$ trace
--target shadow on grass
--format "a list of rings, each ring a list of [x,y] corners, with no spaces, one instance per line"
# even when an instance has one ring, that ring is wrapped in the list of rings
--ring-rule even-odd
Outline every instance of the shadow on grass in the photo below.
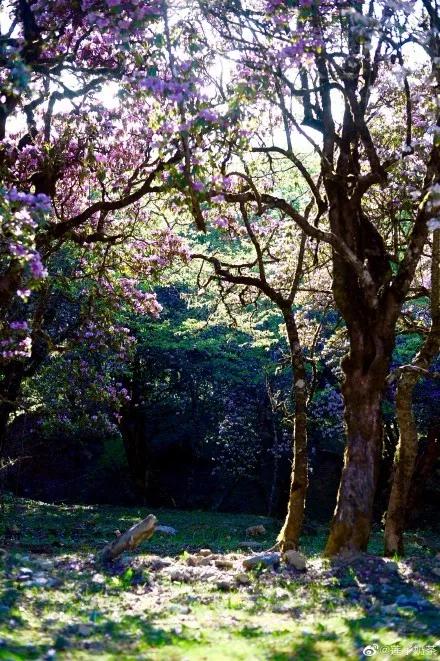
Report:
[[[432,644],[440,634],[440,608],[429,599],[432,588],[438,585],[438,578],[431,572],[429,562],[420,558],[412,558],[404,563],[405,576],[399,572],[395,563],[390,563],[379,557],[363,556],[339,572],[339,585],[349,596],[349,601],[362,608],[363,613],[360,617],[351,619],[345,618],[344,621],[354,646],[361,652],[367,645],[376,644],[380,647],[392,649],[393,645],[400,637],[424,639]],[[346,596],[341,607],[348,605]]]
[[[334,637],[330,634],[323,633],[310,636],[306,636],[300,641],[292,645],[288,652],[273,652],[266,657],[271,661],[322,661],[322,659],[353,659],[352,655],[345,649],[341,646],[334,644]],[[330,641],[332,643],[327,652],[325,651]]]

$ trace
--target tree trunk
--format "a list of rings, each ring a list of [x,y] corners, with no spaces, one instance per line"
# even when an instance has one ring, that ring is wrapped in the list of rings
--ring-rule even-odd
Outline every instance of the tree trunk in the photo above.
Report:
[[[347,376],[343,388],[347,437],[347,444],[344,459],[344,463],[335,511],[325,551],[326,556],[332,556],[344,551],[366,551],[371,529],[373,505],[379,469],[382,445],[382,424],[381,407],[382,389],[370,375],[362,377],[357,371]]]
[[[429,481],[433,478],[440,455],[440,420],[436,419],[432,424],[427,434],[426,444],[421,453],[419,445],[412,481],[408,495],[407,512],[407,523],[418,523],[420,512],[426,516],[426,508],[424,505],[424,500],[426,488],[429,487]]]
[[[305,501],[308,483],[307,427],[307,406],[305,365],[293,312],[289,309],[283,312],[288,338],[291,355],[294,400],[295,404],[293,442],[293,459],[289,500],[286,518],[277,540],[282,552],[291,549],[297,549],[302,528],[304,516]]]
[[[3,381],[0,388],[0,459],[4,459],[4,447],[10,415],[16,410],[18,404],[16,402],[20,392],[24,374],[23,364],[16,361],[6,364],[3,368]]]
[[[408,495],[414,470],[418,446],[418,437],[416,424],[412,408],[412,397],[414,388],[418,380],[417,375],[413,372],[405,372],[401,374],[398,386],[396,401],[396,414],[400,433],[398,446],[396,450],[392,485],[386,518],[385,533],[385,555],[404,554],[403,535],[405,524]]]
[[[418,436],[412,401],[414,388],[421,377],[429,368],[433,360],[438,354],[440,346],[440,230],[435,230],[433,238],[433,244],[431,274],[431,328],[422,347],[410,366],[403,368],[399,378],[396,405],[397,418],[399,429],[399,444],[396,452],[394,468],[394,475],[386,518],[385,533],[385,555],[392,555],[396,553],[403,555],[404,551],[403,535],[407,516],[410,489],[417,457],[418,445]]]

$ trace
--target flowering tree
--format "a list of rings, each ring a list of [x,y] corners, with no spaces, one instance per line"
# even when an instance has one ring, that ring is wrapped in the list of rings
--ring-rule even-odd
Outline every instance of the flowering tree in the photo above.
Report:
[[[382,445],[381,405],[399,320],[407,297],[417,295],[416,271],[425,252],[431,252],[430,231],[438,231],[437,204],[440,168],[438,88],[440,84],[440,30],[437,0],[356,2],[335,0],[195,1],[192,6],[156,0],[84,0],[80,2],[11,0],[6,9],[10,22],[0,37],[0,170],[2,230],[0,249],[0,287],[3,419],[7,419],[24,375],[24,360],[37,358],[37,337],[43,337],[44,305],[37,304],[54,255],[67,246],[75,255],[75,277],[88,279],[88,289],[109,300],[129,301],[136,312],[158,314],[154,293],[145,286],[173,257],[189,257],[182,243],[169,228],[171,216],[178,222],[189,212],[198,230],[204,232],[211,223],[229,234],[241,226],[255,254],[242,265],[210,251],[203,253],[219,279],[264,293],[281,309],[288,332],[295,374],[297,417],[295,435],[296,467],[302,476],[296,524],[300,523],[306,478],[305,447],[305,379],[303,359],[292,312],[295,296],[305,278],[303,255],[306,245],[312,260],[328,260],[334,300],[348,331],[349,351],[342,361],[347,447],[337,506],[327,546],[327,554],[367,548]],[[286,186],[291,168],[302,182],[298,198],[294,186]],[[295,259],[282,260],[283,269],[275,269],[280,250],[290,250]],[[280,238],[271,244],[275,224]]]
[[[1,87],[0,104],[0,182],[2,235],[0,246],[0,349],[1,371],[0,436],[16,403],[22,380],[58,342],[58,331],[49,343],[51,329],[46,323],[53,289],[59,287],[60,275],[55,256],[67,245],[77,267],[65,271],[66,278],[95,280],[85,288],[96,296],[129,301],[135,311],[155,315],[160,311],[153,292],[144,288],[174,256],[186,258],[182,243],[165,225],[160,230],[157,213],[146,205],[146,200],[156,201],[166,188],[162,175],[169,165],[182,159],[179,143],[169,138],[159,103],[150,92],[154,82],[163,94],[176,94],[179,90],[160,78],[161,41],[155,27],[160,20],[160,7],[156,1],[94,1],[78,3],[16,0],[2,8],[2,25],[6,26],[0,37]],[[88,305],[89,316],[98,306]],[[145,126],[146,115],[151,123]]]
[[[265,113],[284,129],[271,137],[262,131],[245,145],[227,143],[228,151],[221,162],[230,163],[232,153],[259,152],[266,155],[269,175],[275,154],[282,153],[308,184],[317,218],[311,223],[305,212],[307,201],[299,212],[288,197],[254,188],[253,184],[223,191],[227,201],[260,206],[264,212],[277,209],[288,215],[312,241],[329,244],[332,251],[333,296],[348,330],[350,350],[342,362],[347,447],[337,506],[326,550],[330,556],[344,549],[365,549],[368,541],[382,444],[381,400],[394,345],[397,322],[431,229],[437,227],[431,203],[440,172],[440,148],[438,136],[438,106],[428,90],[439,89],[438,11],[435,2],[389,4],[381,1],[373,4],[305,2],[296,4],[284,1],[263,3],[257,7],[224,3],[201,3],[202,10],[219,36],[218,49],[234,59],[229,91],[236,95],[231,103],[250,121]],[[307,165],[294,148],[300,138],[308,142],[320,161],[316,169]],[[421,63],[416,77],[423,76],[423,88],[411,73],[405,61],[418,51]],[[392,131],[382,130],[391,108],[394,116]],[[377,199],[390,201],[389,211],[383,216],[384,207]]]

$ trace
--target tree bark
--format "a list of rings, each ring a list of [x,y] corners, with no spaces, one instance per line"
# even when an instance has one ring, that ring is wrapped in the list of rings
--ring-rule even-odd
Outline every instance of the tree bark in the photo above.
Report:
[[[345,415],[347,443],[337,503],[325,552],[326,556],[332,556],[344,551],[366,551],[371,530],[372,514],[382,447],[382,423],[381,408],[382,388],[372,384],[371,376],[361,376],[357,370],[346,376],[343,391],[345,402]]]
[[[422,375],[427,372],[433,360],[438,354],[440,347],[440,230],[435,230],[433,238],[433,248],[431,274],[431,327],[425,341],[411,366],[404,367],[399,377],[396,401],[396,411],[399,430],[399,442],[396,452],[394,466],[394,474],[386,518],[385,533],[385,555],[392,555],[396,553],[404,555],[404,541],[403,537],[408,509],[410,489],[417,457],[418,447],[418,435],[416,422],[413,409],[413,392]]]
[[[383,288],[391,276],[386,246],[371,221],[364,214],[360,203],[347,198],[345,191],[331,179],[325,182],[331,206],[329,217],[333,232],[341,236],[360,261],[368,267],[369,282],[362,282],[355,270],[337,251],[333,250],[333,291],[335,302],[346,324],[350,350],[341,365],[345,377],[341,390],[345,406],[346,447],[344,462],[335,510],[325,550],[326,556],[333,556],[344,551],[366,551],[371,530],[374,500],[378,478],[383,439],[383,423],[381,413],[381,401],[395,341],[395,330],[400,308],[400,299],[390,287]],[[338,165],[344,175],[346,165],[341,153]],[[345,117],[346,130],[349,137],[351,119]],[[383,295],[377,296],[382,287]]]
[[[405,372],[400,375],[396,400],[396,413],[399,429],[399,440],[394,463],[394,474],[386,518],[385,533],[385,555],[393,555],[397,553],[402,556],[404,552],[403,541],[403,533],[405,525],[407,501],[417,455],[418,441],[417,427],[412,408],[412,397],[414,388],[418,380],[418,375],[413,372]]]
[[[143,541],[149,539],[154,533],[156,526],[157,520],[155,516],[151,514],[137,524],[134,525],[112,542],[106,545],[101,552],[100,557],[101,561],[106,562],[114,559],[127,550],[132,550],[136,547]]]
[[[303,523],[305,503],[308,481],[307,428],[307,410],[306,377],[305,365],[293,312],[289,309],[283,312],[290,348],[293,380],[293,390],[295,406],[294,417],[293,446],[293,462],[292,466],[290,491],[286,518],[277,540],[282,552],[292,549],[297,550]]]

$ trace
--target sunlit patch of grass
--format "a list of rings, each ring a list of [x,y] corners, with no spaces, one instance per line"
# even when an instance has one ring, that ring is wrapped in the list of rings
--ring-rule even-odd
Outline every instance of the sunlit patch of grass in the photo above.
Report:
[[[440,636],[438,611],[402,608],[385,615],[379,598],[373,599],[361,590],[366,581],[355,566],[331,576],[332,563],[318,557],[325,539],[325,528],[316,528],[317,533],[304,538],[302,548],[309,558],[308,574],[283,574],[266,570],[250,572],[250,584],[221,592],[212,581],[174,582],[143,564],[147,553],[181,559],[200,548],[209,548],[217,552],[235,552],[246,540],[247,526],[263,523],[267,532],[260,540],[263,549],[273,546],[280,521],[247,515],[161,510],[155,512],[163,523],[177,528],[176,536],[156,535],[131,557],[133,562],[113,573],[90,562],[91,554],[113,537],[115,529],[123,530],[149,512],[142,509],[53,505],[9,498],[6,503],[6,515],[2,522],[6,555],[0,557],[0,659],[122,659],[218,661],[228,659],[287,661],[291,659],[358,659],[366,644],[391,645],[398,639],[401,647],[433,645]],[[406,589],[407,578],[418,565],[401,565],[395,579],[398,591]],[[37,585],[19,578],[23,568],[32,570],[34,578],[40,573],[50,581]],[[440,599],[440,593],[433,578],[423,593],[426,599]],[[416,562],[432,556],[413,536]],[[380,549],[380,531],[373,536],[372,548]],[[364,600],[348,596],[350,589],[357,589]],[[417,651],[410,658],[422,658]]]

